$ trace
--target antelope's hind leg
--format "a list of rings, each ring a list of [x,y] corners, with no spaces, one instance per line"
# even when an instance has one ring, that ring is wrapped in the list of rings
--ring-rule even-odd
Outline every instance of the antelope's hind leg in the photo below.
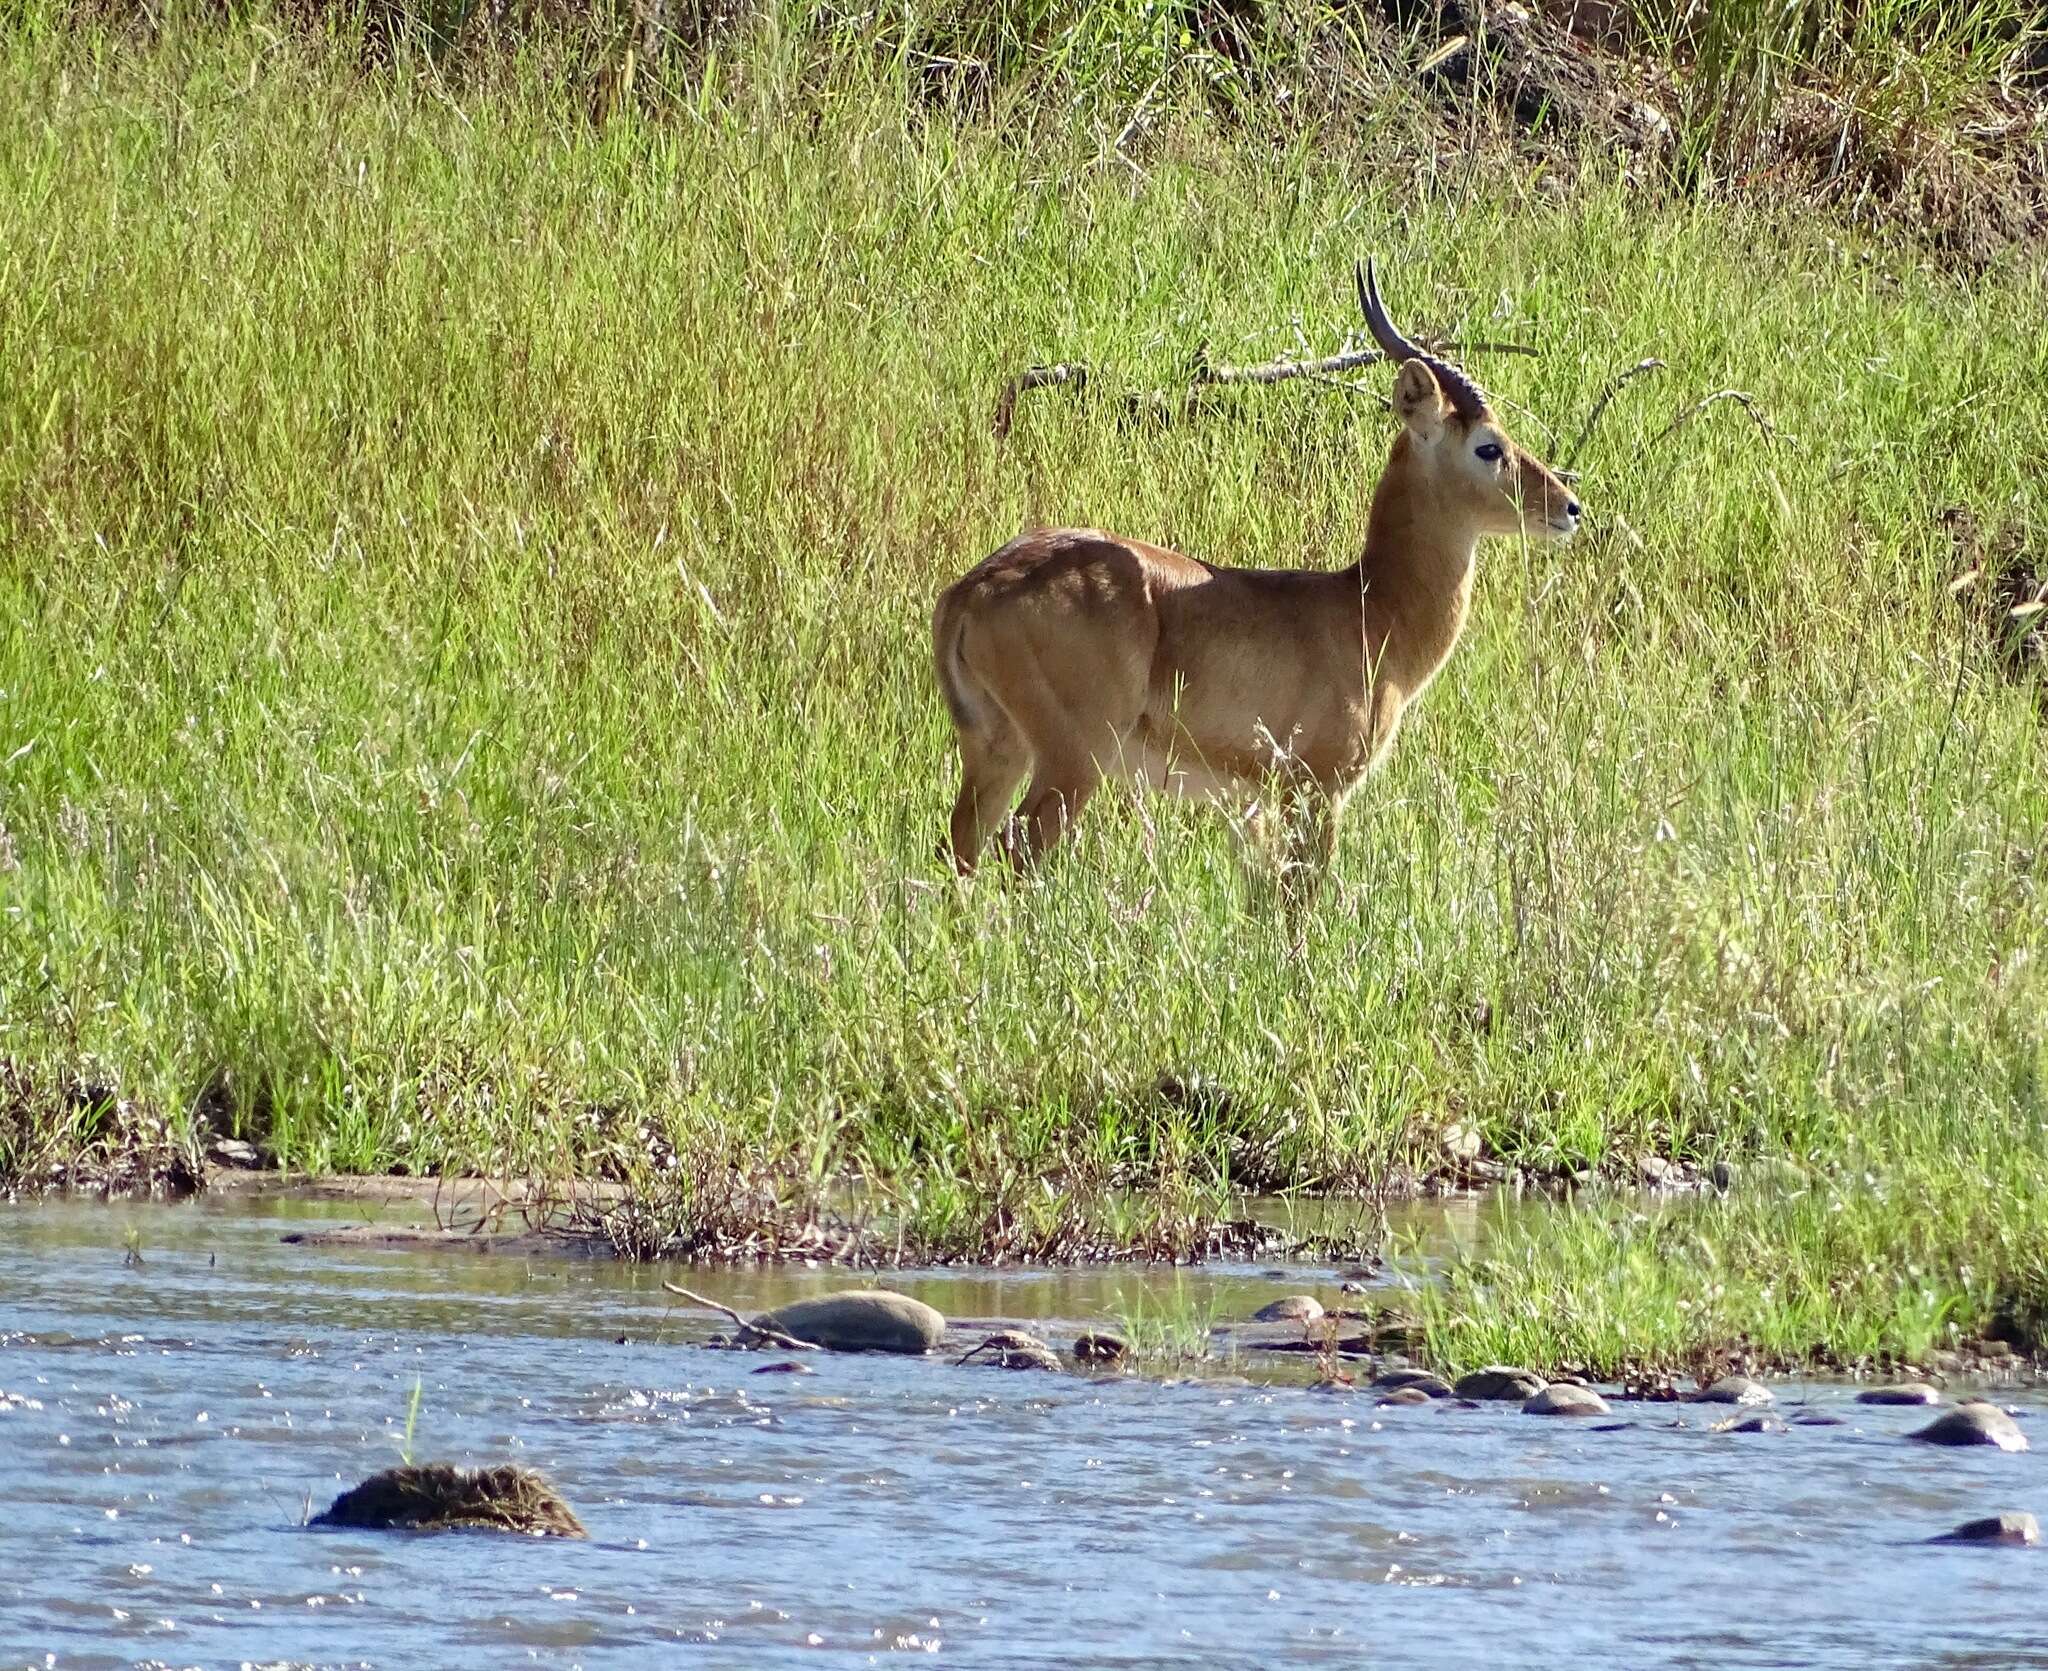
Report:
[[[1077,821],[1101,780],[1100,769],[1091,757],[1065,761],[1039,761],[1019,813],[1013,857],[1020,867],[1028,867],[1055,846]]]
[[[1031,752],[1021,733],[1005,717],[997,716],[986,727],[961,731],[962,783],[949,821],[950,858],[958,874],[965,876],[974,872],[981,852],[996,830],[1008,821],[1016,791],[1031,768]]]

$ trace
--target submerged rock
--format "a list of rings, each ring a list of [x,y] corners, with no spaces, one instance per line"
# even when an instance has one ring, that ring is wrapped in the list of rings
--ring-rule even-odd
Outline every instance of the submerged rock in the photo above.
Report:
[[[1407,1384],[1383,1390],[1377,1402],[1380,1407],[1412,1405],[1427,1405],[1435,1402],[1434,1395],[1420,1385]]]
[[[1071,1349],[1073,1357],[1079,1362],[1095,1364],[1112,1364],[1120,1362],[1128,1355],[1128,1343],[1114,1333],[1091,1331],[1082,1334],[1074,1341]]]
[[[2022,1511],[2010,1511],[1969,1521],[1927,1541],[1938,1544],[1979,1544],[2021,1546],[2034,1546],[2040,1542],[2040,1526],[2035,1514]]]
[[[1713,1403],[1745,1405],[1762,1405],[1774,1402],[1774,1396],[1769,1388],[1747,1376],[1729,1375],[1718,1379],[1696,1395],[1697,1401]]]
[[[1868,1405],[1896,1406],[1933,1405],[1941,1403],[1944,1396],[1936,1388],[1924,1382],[1907,1382],[1886,1386],[1866,1389],[1856,1394],[1856,1402]]]
[[[943,1340],[946,1320],[936,1309],[906,1295],[884,1290],[854,1290],[798,1301],[763,1315],[755,1323],[815,1346],[841,1351],[874,1351],[919,1354],[934,1350]]]
[[[1294,1295],[1273,1301],[1256,1312],[1252,1320],[1258,1322],[1300,1322],[1306,1324],[1320,1320],[1324,1314],[1324,1306],[1312,1296]]]
[[[1543,1377],[1523,1368],[1495,1365],[1469,1372],[1455,1383],[1453,1390],[1457,1396],[1475,1400],[1524,1402],[1542,1390],[1547,1383]]]
[[[1453,1389],[1439,1377],[1426,1371],[1412,1368],[1389,1369],[1375,1377],[1371,1385],[1376,1391],[1389,1392],[1411,1390],[1419,1392],[1429,1399],[1449,1398]]]
[[[809,1365],[793,1360],[785,1360],[779,1362],[761,1365],[750,1372],[757,1375],[776,1374],[810,1375],[816,1373]]]
[[[1753,1412],[1714,1424],[1713,1431],[1740,1433],[1786,1433],[1790,1431],[1789,1426],[1777,1417],[1761,1411]]]
[[[1609,1405],[1596,1391],[1570,1383],[1551,1383],[1525,1401],[1522,1407],[1524,1413],[1555,1416],[1597,1416],[1611,1413]]]
[[[1953,1446],[1994,1446],[2004,1451],[2021,1452],[2029,1449],[2028,1440],[2010,1416],[1994,1405],[1980,1401],[1970,1401],[1950,1409],[1926,1426],[1908,1436],[1923,1442]]]
[[[992,1334],[957,1360],[959,1364],[976,1361],[1011,1370],[1031,1369],[1058,1372],[1062,1366],[1057,1354],[1043,1340],[1022,1331],[1006,1330]]]
[[[316,1526],[427,1531],[477,1529],[577,1538],[587,1536],[583,1525],[546,1477],[531,1469],[509,1464],[473,1470],[440,1463],[386,1469],[336,1497],[328,1509],[309,1523]]]

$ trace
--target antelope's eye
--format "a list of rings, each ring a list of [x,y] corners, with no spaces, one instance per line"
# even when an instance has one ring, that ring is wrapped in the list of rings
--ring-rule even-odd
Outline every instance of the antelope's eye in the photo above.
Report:
[[[1483,461],[1493,463],[1500,461],[1503,455],[1503,450],[1500,445],[1488,442],[1479,446],[1475,450],[1477,457]]]

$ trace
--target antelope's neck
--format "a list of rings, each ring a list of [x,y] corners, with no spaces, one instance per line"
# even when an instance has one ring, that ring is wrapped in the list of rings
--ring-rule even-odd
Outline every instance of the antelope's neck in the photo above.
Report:
[[[1433,678],[1455,647],[1469,613],[1477,538],[1458,518],[1448,518],[1415,488],[1398,449],[1375,494],[1370,513],[1366,543],[1358,563],[1370,636],[1378,659],[1378,678],[1397,687],[1410,700]]]

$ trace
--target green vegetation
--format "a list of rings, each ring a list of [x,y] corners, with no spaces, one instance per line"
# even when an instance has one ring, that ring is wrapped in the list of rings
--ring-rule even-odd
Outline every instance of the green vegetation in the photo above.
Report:
[[[1417,144],[1417,97],[1348,112],[1340,145],[1313,124],[1163,92],[1124,151],[1106,105],[927,105],[908,59],[751,36],[708,52],[700,77],[597,125],[539,45],[465,79],[360,69],[353,47],[253,24],[174,31],[150,46],[51,26],[0,34],[0,205],[17,228],[0,260],[0,1174],[26,1184],[140,1145],[168,1173],[210,1122],[299,1167],[611,1176],[658,1204],[656,1246],[712,1210],[807,1225],[851,1176],[918,1245],[1055,1247],[1080,1204],[1115,1198],[1100,1235],[1187,1252],[1237,1187],[1373,1193],[1442,1167],[1449,1128],[1477,1131],[1489,1162],[1538,1174],[1792,1156],[1817,1180],[1802,1201],[1524,1220],[1494,1263],[1454,1265],[1427,1321],[1439,1356],[1613,1362],[1748,1334],[1788,1352],[1890,1350],[2041,1298],[2048,803],[2040,695],[1948,588],[1963,559],[2042,569],[2045,280],[2024,252],[1968,283],[1834,224],[1642,190],[1593,157],[1560,196],[1549,157]],[[1031,520],[1097,522],[1229,562],[1346,562],[1392,429],[1374,400],[1314,382],[1218,394],[1184,423],[1127,425],[1115,395],[1174,383],[1199,342],[1220,361],[1335,348],[1350,328],[1349,263],[1370,249],[1404,321],[1542,347],[1478,366],[1529,446],[1562,455],[1613,372],[1654,353],[1670,367],[1621,391],[1578,460],[1591,528],[1569,549],[1488,548],[1472,632],[1347,824],[1333,884],[1298,942],[1247,887],[1226,821],[1196,808],[1105,803],[1043,877],[956,886],[932,858],[952,789],[949,732],[926,662],[935,589]],[[1059,357],[1097,365],[1089,392],[1028,395],[1006,444],[989,435],[992,397],[1018,367]],[[1939,512],[1959,502],[1987,531],[1964,555]]]
[[[1115,1333],[1127,1344],[1126,1364],[1155,1373],[1215,1361],[1215,1346],[1211,1333],[1219,1319],[1220,1303],[1213,1297],[1179,1282],[1169,1286],[1154,1282],[1137,1285],[1128,1298],[1119,1292],[1111,1314]]]

